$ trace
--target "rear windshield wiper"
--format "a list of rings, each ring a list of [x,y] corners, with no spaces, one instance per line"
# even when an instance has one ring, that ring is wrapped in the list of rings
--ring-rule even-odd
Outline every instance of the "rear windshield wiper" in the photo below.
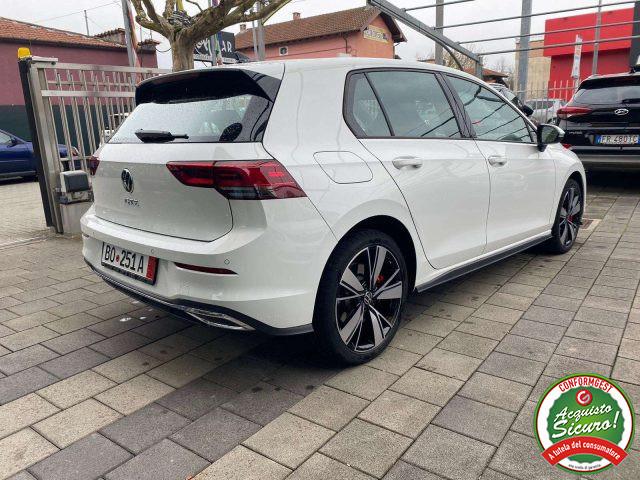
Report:
[[[176,139],[187,139],[190,137],[186,134],[174,134],[168,131],[146,130],[138,130],[134,133],[141,141],[145,143],[162,142],[168,142],[172,141]]]

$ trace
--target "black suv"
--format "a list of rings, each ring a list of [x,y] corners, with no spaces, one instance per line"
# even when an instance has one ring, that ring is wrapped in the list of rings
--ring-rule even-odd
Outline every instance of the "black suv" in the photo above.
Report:
[[[586,168],[595,167],[631,167],[640,168],[640,73],[635,73],[590,77],[582,82],[571,101],[557,112],[558,124],[566,133],[563,143],[580,157]]]

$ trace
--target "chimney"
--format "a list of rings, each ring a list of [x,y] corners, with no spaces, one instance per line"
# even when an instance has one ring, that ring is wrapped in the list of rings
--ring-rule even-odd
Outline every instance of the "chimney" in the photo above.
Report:
[[[299,12],[294,12],[293,15],[293,20],[299,20],[301,17],[301,13]]]
[[[240,32],[245,32],[247,29],[247,24],[243,23],[241,24],[240,25]]]

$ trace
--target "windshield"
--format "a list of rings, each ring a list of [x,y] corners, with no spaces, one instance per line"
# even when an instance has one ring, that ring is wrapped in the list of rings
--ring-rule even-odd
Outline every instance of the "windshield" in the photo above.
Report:
[[[138,105],[112,137],[109,143],[141,143],[141,139],[136,136],[137,131],[158,132],[166,132],[182,138],[171,139],[171,143],[189,143],[246,142],[261,141],[279,84],[278,80],[268,76],[236,71],[209,71],[175,77],[159,77],[156,85],[152,83],[141,85],[136,94]]]
[[[605,79],[598,81],[585,82],[574,96],[574,101],[584,104],[607,104],[636,103],[640,102],[640,80],[634,77],[623,77],[619,79]]]

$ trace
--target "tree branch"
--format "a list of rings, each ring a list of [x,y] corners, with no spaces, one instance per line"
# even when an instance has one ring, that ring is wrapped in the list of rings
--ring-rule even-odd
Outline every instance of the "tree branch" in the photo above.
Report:
[[[196,2],[198,1],[190,0],[184,0],[187,2],[191,4],[196,6],[199,10],[201,12],[203,11],[202,7]]]
[[[141,26],[155,31],[166,36],[167,32],[166,27],[162,22],[156,20],[158,17],[152,4],[146,0],[131,0],[136,14],[136,20]],[[144,1],[147,11],[146,11],[141,2]]]

